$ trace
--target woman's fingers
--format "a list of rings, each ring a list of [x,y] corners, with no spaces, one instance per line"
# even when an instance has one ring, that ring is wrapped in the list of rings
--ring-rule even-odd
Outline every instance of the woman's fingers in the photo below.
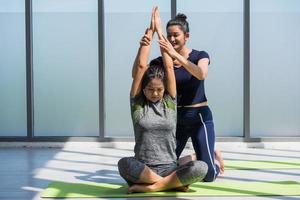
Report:
[[[150,35],[144,35],[143,38],[144,39],[150,42],[151,40],[152,39],[148,36]]]
[[[151,44],[151,39],[148,35],[144,35],[141,40],[140,43],[142,45],[143,45],[147,46]]]
[[[167,41],[163,40],[159,40],[159,45],[161,45],[168,49],[169,51],[170,48],[169,43]]]
[[[151,44],[152,37],[151,33],[151,29],[150,28],[146,28],[145,33],[140,41],[140,45],[142,45],[147,46]]]
[[[142,46],[149,46],[151,44],[149,42],[141,40],[140,43]]]
[[[159,13],[158,6],[155,11],[155,16],[154,14],[155,18],[155,25],[156,29],[160,28],[161,22]]]
[[[157,7],[153,7],[152,12],[150,25],[150,29],[154,30],[153,31],[154,33],[155,27],[155,14]]]
[[[158,43],[159,41],[159,46],[162,48],[164,48],[162,49],[168,52],[169,48],[168,50],[168,44],[165,43],[165,41],[159,40]]]
[[[156,7],[155,12],[155,16],[159,18],[156,19],[160,19],[159,11],[158,7]]]
[[[140,43],[140,45],[145,46],[149,46],[151,44],[149,42],[141,40]]]
[[[147,28],[145,32],[145,35],[149,38],[151,39],[153,35],[154,31],[153,29],[149,28]],[[153,28],[154,28],[154,27],[153,26]]]
[[[162,45],[167,46],[168,44],[166,41],[162,40],[158,40],[159,44]]]
[[[164,51],[170,56],[173,58],[174,58],[174,57],[176,53],[176,52],[173,47],[169,42],[170,41],[164,41],[166,40],[163,39],[159,40],[159,45],[162,49]]]

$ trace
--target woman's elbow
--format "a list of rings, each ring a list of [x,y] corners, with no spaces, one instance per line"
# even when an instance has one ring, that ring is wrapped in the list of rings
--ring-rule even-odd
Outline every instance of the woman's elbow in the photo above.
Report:
[[[145,63],[138,63],[137,66],[138,71],[139,70],[143,70],[147,69],[147,64]]]
[[[201,73],[203,74],[199,74],[195,77],[199,80],[204,80],[207,76],[209,74],[205,73]]]
[[[139,64],[138,63],[135,67],[135,69],[132,74],[133,79],[135,77],[137,73],[141,73],[147,70],[147,65]]]

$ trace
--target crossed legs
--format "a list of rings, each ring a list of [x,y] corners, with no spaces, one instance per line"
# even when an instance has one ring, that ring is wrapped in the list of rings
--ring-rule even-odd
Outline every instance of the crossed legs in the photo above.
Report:
[[[163,191],[167,190],[176,189],[182,191],[187,191],[189,185],[195,182],[200,181],[206,176],[207,170],[207,166],[205,162],[199,161],[191,161],[174,169],[169,175],[163,177],[156,173],[147,166],[136,159],[132,157],[127,157],[121,159],[118,164],[120,175],[129,183],[128,193],[139,192],[148,192]]]

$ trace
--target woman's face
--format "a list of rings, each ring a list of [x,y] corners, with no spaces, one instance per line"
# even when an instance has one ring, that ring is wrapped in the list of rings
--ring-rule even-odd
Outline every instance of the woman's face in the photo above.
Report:
[[[162,80],[158,78],[154,78],[149,82],[143,90],[144,94],[148,100],[154,103],[162,99],[164,94],[165,88]]]
[[[172,25],[167,28],[167,37],[170,42],[175,50],[178,52],[185,46],[187,39],[188,41],[189,35],[188,33],[185,33],[181,30],[179,25]]]

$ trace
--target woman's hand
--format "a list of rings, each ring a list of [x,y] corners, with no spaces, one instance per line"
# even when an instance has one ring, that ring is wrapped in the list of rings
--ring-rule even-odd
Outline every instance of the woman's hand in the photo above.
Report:
[[[155,29],[158,34],[162,34],[161,21],[160,15],[159,12],[158,7],[155,7],[154,14],[154,21]]]
[[[153,39],[153,34],[155,30],[154,21],[154,17],[155,9],[157,8],[153,8],[152,13],[150,24],[150,27],[147,28],[144,35],[143,36],[140,41],[140,46],[135,59],[132,70],[132,74],[133,80],[130,92],[131,97],[134,97],[141,92],[141,84],[143,77],[144,74],[148,67],[148,61],[151,47],[152,37]]]
[[[158,41],[160,46],[170,57],[175,58],[176,54],[177,54],[176,50],[174,49],[172,45],[167,39],[164,35],[162,35],[162,39],[161,39]]]
[[[157,9],[158,9],[157,5],[156,7],[153,7],[152,12],[150,24],[149,29],[151,29],[151,30],[154,35],[155,30],[156,32],[155,25],[155,15]]]
[[[153,36],[153,35],[155,31],[155,15],[157,8],[158,7],[153,7],[152,12],[150,23],[150,24],[149,28],[147,28],[144,35],[140,41],[140,45],[143,46],[149,46],[151,43]]]
[[[152,38],[152,30],[149,28],[147,28],[144,35],[140,41],[140,45],[143,46],[149,46],[151,44]]]

